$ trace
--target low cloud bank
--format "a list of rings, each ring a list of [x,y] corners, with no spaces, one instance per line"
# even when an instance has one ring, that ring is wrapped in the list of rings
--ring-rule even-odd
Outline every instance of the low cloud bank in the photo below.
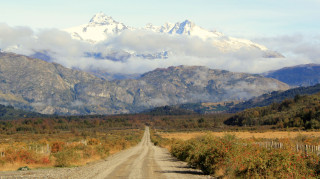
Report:
[[[196,65],[207,66],[214,69],[223,69],[231,71],[239,72],[260,73],[288,66],[310,63],[320,63],[320,36],[316,36],[311,38],[301,35],[284,36],[256,39],[254,40],[266,46],[270,49],[285,54],[286,58],[262,58],[262,51],[252,48],[241,48],[236,51],[221,48],[214,45],[216,41],[212,38],[205,41],[195,37],[175,36],[154,33],[141,30],[131,31],[126,31],[117,36],[111,37],[106,41],[96,44],[92,44],[77,40],[72,39],[68,33],[57,29],[48,29],[40,30],[36,32],[27,27],[11,27],[5,24],[0,24],[0,49],[26,55],[32,55],[37,52],[41,52],[50,57],[50,61],[58,63],[70,68],[77,68],[85,70],[103,70],[112,73],[125,73],[129,74],[138,73],[143,73],[158,68],[181,65]],[[103,55],[107,55],[114,51],[119,51],[134,52],[137,54],[153,54],[166,51],[170,54],[168,59],[145,59],[133,56],[125,60],[115,61],[104,59],[99,59],[84,55],[87,53],[99,53]]]

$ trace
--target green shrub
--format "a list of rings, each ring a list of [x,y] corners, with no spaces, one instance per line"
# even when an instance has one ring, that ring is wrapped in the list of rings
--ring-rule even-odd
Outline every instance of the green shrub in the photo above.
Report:
[[[53,154],[56,159],[55,164],[55,166],[60,167],[66,167],[71,166],[72,163],[80,159],[80,155],[73,149],[64,149],[64,150],[57,152]]]
[[[181,160],[187,161],[189,165],[202,170],[206,174],[218,176],[227,176],[231,178],[304,178],[302,177],[311,178],[320,174],[319,156],[315,155],[295,152],[289,148],[285,149],[268,149],[257,145],[248,141],[238,139],[234,136],[229,136],[229,135],[219,138],[208,135],[208,136],[198,138],[185,141],[177,141],[172,145],[171,154]]]
[[[152,129],[150,132],[151,141],[154,145],[162,147],[164,147],[170,143],[170,140],[165,138],[163,138],[158,134],[156,134]]]
[[[108,156],[110,151],[109,147],[106,145],[99,145],[96,147],[96,151],[102,159],[103,158],[104,158]]]
[[[189,155],[189,151],[191,150],[193,145],[192,141],[186,142],[185,142],[181,140],[177,140],[172,146],[171,148],[171,152],[173,156],[174,156],[180,160],[185,160],[187,159]]]
[[[5,160],[4,160],[0,158],[0,166],[2,166],[6,163]]]
[[[83,158],[89,158],[95,155],[95,151],[94,147],[90,146],[86,146],[83,151]]]

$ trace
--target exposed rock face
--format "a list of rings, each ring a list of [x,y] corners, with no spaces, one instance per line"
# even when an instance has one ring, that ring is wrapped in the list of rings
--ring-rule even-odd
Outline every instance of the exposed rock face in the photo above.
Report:
[[[150,108],[158,106],[195,102],[213,102],[231,100],[247,99],[267,92],[279,90],[285,90],[289,88],[286,84],[270,78],[265,78],[259,75],[254,75],[243,73],[235,73],[222,70],[214,70],[204,67],[196,66],[186,67],[188,66],[171,67],[164,69],[158,69],[144,74],[137,80],[129,80],[107,81],[94,76],[87,73],[66,68],[60,65],[49,63],[44,61],[10,53],[0,53],[0,102],[4,104],[10,104],[16,107],[48,114],[111,114],[137,112]]]
[[[74,101],[76,95],[74,90],[74,86],[79,83],[93,80],[97,77],[81,72],[65,68],[57,64],[48,63],[44,61],[10,53],[0,53],[0,91],[4,94],[0,101],[12,103],[15,106],[19,107],[24,106],[28,106],[28,108],[41,113],[65,113],[70,111],[69,107],[72,101]],[[18,105],[14,103],[20,103]]]

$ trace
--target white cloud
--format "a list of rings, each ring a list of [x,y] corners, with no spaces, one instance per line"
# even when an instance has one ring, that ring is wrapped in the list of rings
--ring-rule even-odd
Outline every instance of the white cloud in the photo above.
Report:
[[[309,38],[302,35],[282,36],[256,39],[256,41],[272,49],[284,54],[288,58],[261,58],[262,54],[260,50],[242,48],[237,51],[231,51],[227,50],[223,51],[214,45],[215,41],[212,39],[205,41],[195,37],[186,38],[183,36],[173,36],[162,34],[158,34],[141,30],[133,31],[125,31],[119,36],[115,36],[104,42],[94,45],[76,40],[72,39],[68,33],[55,29],[47,29],[36,32],[26,27],[11,27],[5,24],[0,24],[0,48],[3,50],[8,50],[26,55],[32,55],[35,51],[46,52],[52,57],[52,61],[56,62],[68,67],[73,67],[83,69],[90,69],[103,70],[113,73],[143,73],[158,68],[180,65],[194,65],[207,66],[214,69],[224,69],[232,71],[241,72],[259,73],[280,68],[282,67],[307,63],[320,63],[320,36]],[[131,57],[125,61],[116,61],[97,59],[84,56],[85,52],[104,53],[113,49],[133,51],[140,53],[153,53],[165,51],[172,52],[168,59],[156,59],[152,60],[135,57]]]
[[[257,42],[265,44],[268,47],[273,50],[274,50],[278,51],[282,53],[287,57],[286,59],[287,65],[293,65],[311,63],[320,63],[320,35],[313,36],[298,34],[294,34],[292,35],[286,35],[266,38],[262,38],[256,39]]]

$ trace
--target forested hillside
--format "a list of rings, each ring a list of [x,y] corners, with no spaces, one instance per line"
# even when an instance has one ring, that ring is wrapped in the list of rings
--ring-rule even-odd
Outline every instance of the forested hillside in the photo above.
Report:
[[[258,107],[250,109],[245,110],[236,114],[227,120],[226,119],[225,124],[232,125],[246,126],[265,125],[275,125],[280,128],[289,127],[303,127],[306,129],[320,129],[320,93],[318,93],[314,95],[305,95],[303,96],[297,95],[292,99],[286,99],[279,103],[274,103],[268,106],[262,107]]]
[[[45,116],[43,115],[38,113],[32,112],[27,112],[19,109],[15,109],[15,108],[11,106],[7,106],[3,105],[0,104],[0,120],[8,120],[21,118],[32,117],[36,117]]]

